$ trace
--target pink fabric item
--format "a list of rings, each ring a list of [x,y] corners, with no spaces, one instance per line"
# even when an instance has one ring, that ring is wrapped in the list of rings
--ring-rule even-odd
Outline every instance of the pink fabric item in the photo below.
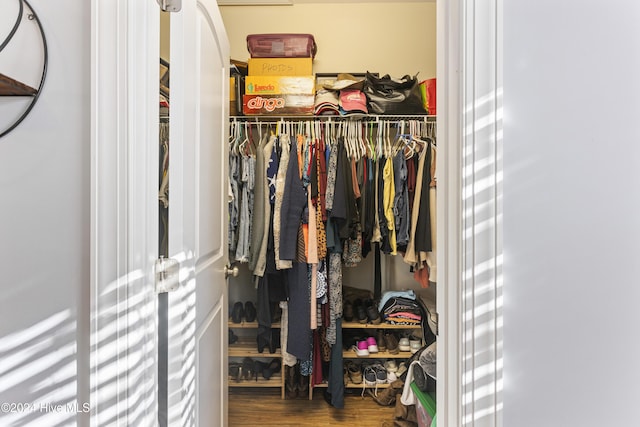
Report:
[[[367,348],[369,352],[374,352],[374,353],[378,352],[378,348],[376,340],[374,337],[368,337],[366,340],[366,342]]]

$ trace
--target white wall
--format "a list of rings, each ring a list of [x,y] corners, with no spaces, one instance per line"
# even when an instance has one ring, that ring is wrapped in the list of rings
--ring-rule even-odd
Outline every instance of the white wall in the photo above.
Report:
[[[504,2],[504,337],[504,426],[638,426],[637,402],[640,395],[640,345],[638,341],[640,255],[640,128],[637,123],[640,115],[640,58],[638,54],[640,3],[621,0],[602,2],[588,1],[517,0]]]
[[[436,8],[434,2],[429,2],[324,3],[296,4],[292,6],[220,6],[221,11],[231,45],[231,58],[245,62],[249,57],[245,39],[248,34],[273,33],[309,33],[314,35],[318,48],[318,52],[313,64],[315,73],[361,72],[370,71],[397,77],[418,73],[420,79],[434,78],[436,74]]]
[[[18,128],[0,140],[0,264],[2,291],[0,295],[0,402],[64,405],[75,401],[88,402],[89,280],[89,202],[90,158],[89,111],[90,81],[89,76],[90,2],[78,0],[31,0],[31,4],[42,21],[49,46],[49,69],[42,95],[32,112]],[[65,409],[11,413],[0,412],[0,425],[88,425],[88,417]],[[41,49],[35,44],[14,52],[8,47],[0,56],[0,72],[11,75],[20,56],[28,49]]]

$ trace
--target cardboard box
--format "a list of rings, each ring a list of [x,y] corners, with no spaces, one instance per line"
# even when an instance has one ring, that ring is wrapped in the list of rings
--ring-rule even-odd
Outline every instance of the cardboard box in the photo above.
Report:
[[[243,111],[245,115],[313,115],[314,107],[314,102],[315,96],[312,94],[282,94],[260,95],[251,95],[245,94],[243,97]]]
[[[306,94],[315,95],[315,76],[254,76],[250,75],[245,77],[245,94],[250,95],[264,95],[287,94]]]
[[[312,69],[312,58],[250,58],[248,61],[248,75],[273,76],[307,76],[313,74]]]

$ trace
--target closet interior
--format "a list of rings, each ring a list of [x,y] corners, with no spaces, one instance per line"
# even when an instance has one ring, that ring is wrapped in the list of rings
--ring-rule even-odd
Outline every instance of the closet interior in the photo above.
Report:
[[[322,399],[335,408],[348,407],[343,398],[352,395],[390,408],[401,400],[423,412],[422,426],[435,417],[435,375],[437,320],[435,301],[437,285],[436,237],[437,145],[437,116],[428,112],[405,114],[379,114],[373,111],[328,115],[290,112],[243,115],[243,102],[232,102],[229,126],[230,226],[228,232],[229,261],[238,268],[238,275],[229,279],[229,394],[249,388],[259,396],[262,390],[276,390],[281,400]],[[312,63],[314,77],[349,72],[359,80],[371,70],[376,75],[435,77],[435,2],[339,3],[344,14],[336,14],[317,1],[290,6],[220,7],[231,42],[231,55],[242,62],[251,54],[247,36],[256,33],[283,33],[284,22],[298,22],[295,28],[314,35],[317,46]],[[367,21],[384,20],[389,11],[400,9],[415,32],[380,35],[367,25]],[[240,101],[244,94],[231,84],[232,97]],[[367,43],[344,43],[351,37],[368,39]],[[361,24],[353,24],[354,13],[362,17]],[[324,85],[317,78],[313,94]],[[336,27],[349,34],[337,35]]]

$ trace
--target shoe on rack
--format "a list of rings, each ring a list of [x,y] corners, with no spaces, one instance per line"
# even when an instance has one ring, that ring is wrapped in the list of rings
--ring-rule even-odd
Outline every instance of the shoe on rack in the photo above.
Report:
[[[398,368],[398,367],[395,361],[393,360],[389,360],[384,363],[384,366],[388,373],[389,372],[397,372]]]
[[[367,357],[369,356],[368,345],[366,341],[362,340],[361,341],[357,341],[356,345],[353,346],[353,349],[358,357]]]
[[[242,302],[236,302],[233,307],[231,315],[233,324],[234,323],[241,323],[244,316],[244,310]]]
[[[381,323],[381,319],[380,314],[378,310],[373,301],[370,300],[366,302],[366,309],[367,319],[369,323],[376,324],[376,325]]]
[[[383,352],[387,351],[386,342],[384,336],[384,331],[380,328],[377,332],[377,336],[376,340],[378,345],[379,352]]]
[[[347,300],[347,301],[344,302],[343,312],[343,316],[344,320],[348,322],[352,322],[354,318],[354,308],[351,302]]]
[[[258,353],[263,353],[264,349],[268,346],[270,345],[270,341],[265,338],[262,334],[258,334],[256,337],[257,345],[257,349]]]
[[[247,301],[244,306],[244,312],[245,318],[247,322],[254,322],[256,319],[257,313],[256,309],[254,305],[251,301]]]
[[[376,371],[372,365],[367,365],[363,367],[363,376],[364,386],[367,387],[373,387],[377,385]]]
[[[384,335],[384,339],[386,344],[387,350],[390,354],[398,354],[399,352],[399,344],[396,336],[392,333],[387,333],[385,334]]]
[[[242,375],[243,379],[247,380],[251,380],[255,378],[257,381],[257,374],[254,367],[254,362],[250,357],[249,359],[248,357],[243,359],[242,366]]]
[[[362,324],[366,324],[368,321],[368,316],[367,316],[365,307],[360,299],[354,301],[354,311],[356,315],[357,321]]]
[[[230,328],[228,331],[228,344],[233,344],[238,341],[238,337]]]
[[[379,351],[379,349],[375,338],[373,337],[369,337],[365,339],[367,340],[366,341],[369,353],[378,353]]]
[[[410,343],[408,338],[407,338],[404,337],[399,340],[399,344],[398,346],[399,350],[404,352],[408,352],[411,350]]]
[[[396,374],[399,379],[401,375],[403,375],[407,370],[406,363],[404,362],[400,362]]]
[[[376,374],[376,383],[379,384],[386,384],[387,382],[387,372],[383,365],[379,363],[372,365],[372,367],[374,370]]]
[[[422,348],[422,341],[417,338],[413,337],[410,337],[409,341],[410,345],[410,350],[412,354],[414,354]]]
[[[274,358],[268,363],[262,371],[262,376],[263,374],[264,379],[269,380],[273,375],[274,374],[280,372],[282,364],[280,359],[278,359]]]
[[[229,363],[229,374],[230,378],[237,382],[239,382],[241,379],[242,370],[241,369],[242,365],[239,363]]]
[[[348,373],[349,380],[354,384],[362,384],[363,381],[362,372],[359,366],[353,362],[348,362],[346,366]]]
[[[263,375],[264,377],[264,372],[267,367],[267,364],[263,362],[258,360],[254,360],[254,368],[255,378],[256,382],[258,379],[258,375]]]

